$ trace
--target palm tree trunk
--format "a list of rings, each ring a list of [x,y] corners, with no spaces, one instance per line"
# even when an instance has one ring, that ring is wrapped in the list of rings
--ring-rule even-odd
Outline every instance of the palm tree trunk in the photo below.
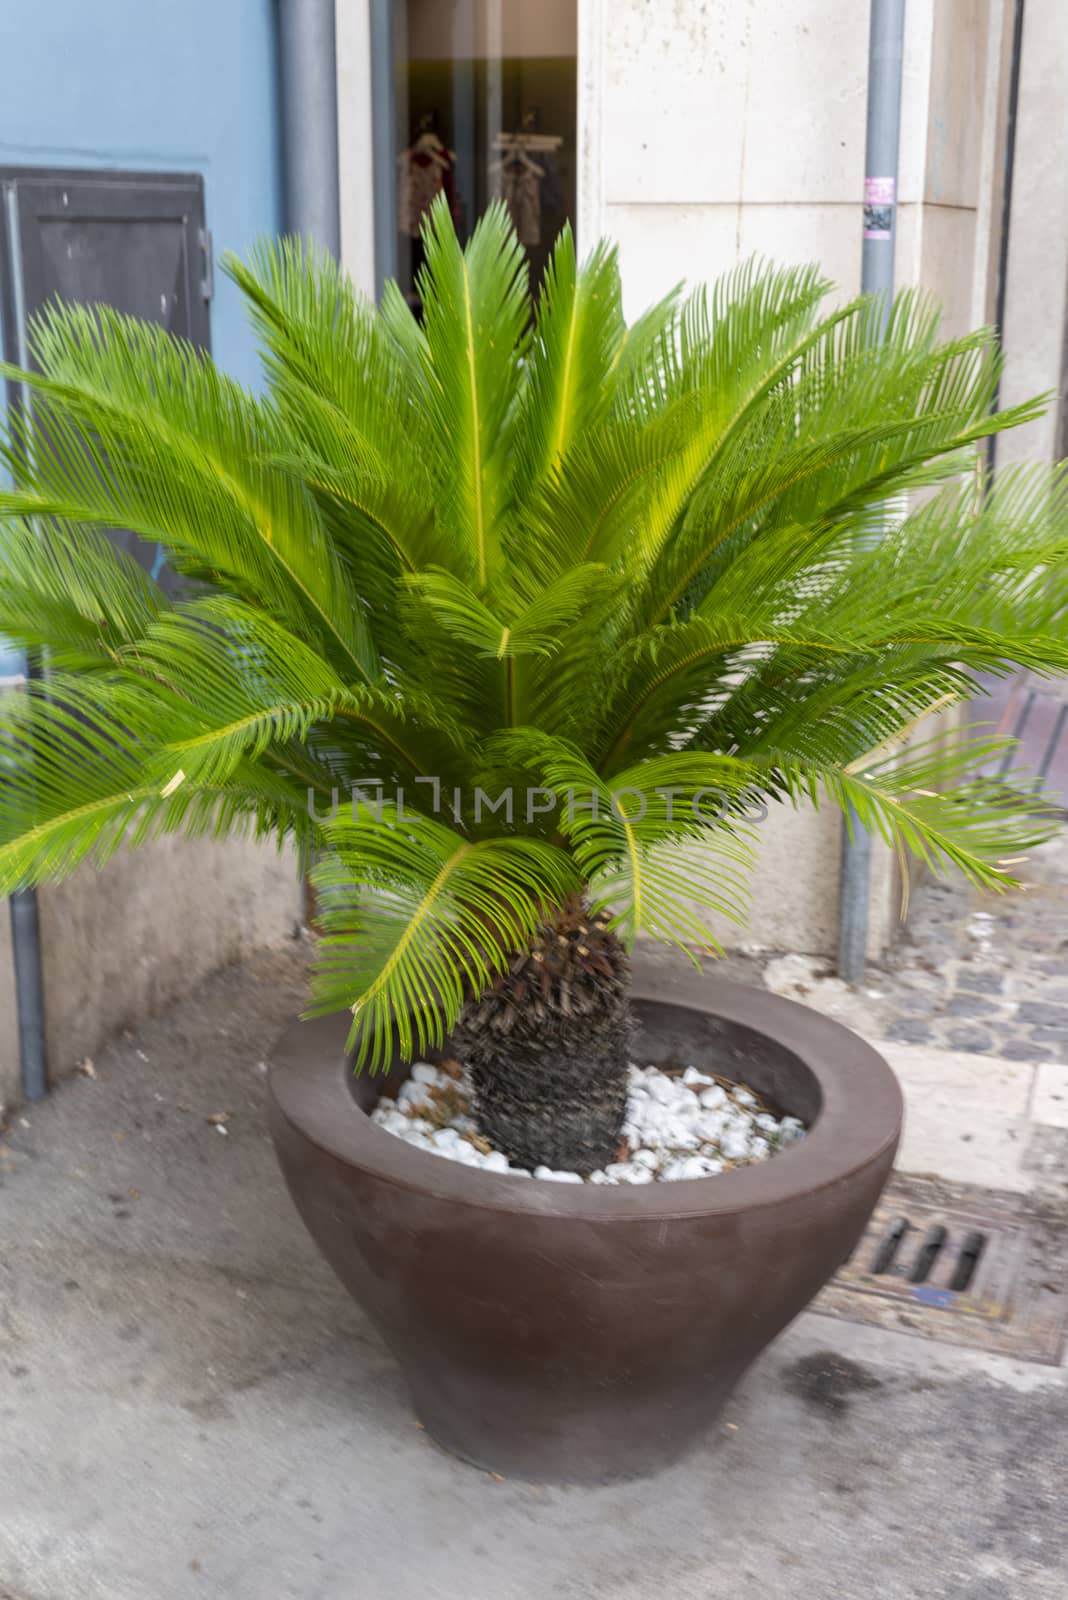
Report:
[[[625,1111],[631,1038],[626,951],[603,919],[593,920],[580,900],[568,901],[539,931],[528,950],[516,953],[509,969],[484,996],[466,1008],[456,1045],[466,1060],[476,1091],[476,1114],[481,1132],[514,1163],[587,1173],[615,1160]]]

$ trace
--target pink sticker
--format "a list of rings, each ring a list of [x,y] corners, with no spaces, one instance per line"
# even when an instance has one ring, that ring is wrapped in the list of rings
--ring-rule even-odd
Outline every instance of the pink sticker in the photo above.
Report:
[[[895,200],[896,180],[892,177],[866,177],[864,185],[864,201],[867,206],[884,206],[894,204]]]
[[[892,240],[893,211],[895,200],[896,183],[894,177],[866,177],[864,187],[863,238],[875,240]]]

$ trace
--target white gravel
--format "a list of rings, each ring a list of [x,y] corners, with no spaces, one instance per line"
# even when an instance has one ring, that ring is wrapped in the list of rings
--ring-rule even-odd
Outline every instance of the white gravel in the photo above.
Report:
[[[794,1117],[776,1118],[753,1091],[688,1066],[681,1075],[631,1064],[623,1135],[627,1156],[584,1178],[575,1172],[538,1167],[532,1172],[514,1165],[477,1133],[470,1083],[457,1062],[437,1067],[419,1061],[394,1100],[382,1097],[371,1118],[382,1129],[425,1151],[488,1171],[563,1183],[632,1184],[700,1178],[762,1161],[805,1134],[802,1122]]]

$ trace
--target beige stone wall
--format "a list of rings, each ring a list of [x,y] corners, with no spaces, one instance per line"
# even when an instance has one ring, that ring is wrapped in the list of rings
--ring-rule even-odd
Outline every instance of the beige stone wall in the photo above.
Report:
[[[866,8],[843,0],[786,7],[775,0],[730,0],[712,7],[688,0],[661,7],[634,0],[582,0],[580,46],[587,49],[581,80],[595,78],[593,103],[579,109],[583,136],[579,222],[585,240],[605,232],[620,241],[629,311],[636,312],[685,276],[692,280],[713,278],[736,261],[755,253],[780,261],[819,260],[847,294],[859,284],[860,249],[857,198],[862,177],[866,64]]]
[[[293,854],[245,841],[188,840],[168,836],[137,851],[121,852],[100,873],[87,866],[64,883],[44,887],[39,894],[46,1011],[46,1044],[51,1074],[61,1076],[114,1032],[152,1014],[186,992],[207,975],[253,950],[292,937],[300,917],[299,883]]]
[[[585,241],[605,232],[620,242],[629,311],[637,312],[682,279],[707,280],[754,253],[779,262],[818,262],[846,297],[860,286],[859,201],[864,162],[868,7],[844,0],[783,6],[779,0],[675,0],[672,5],[650,6],[640,0],[580,0],[580,227]],[[926,284],[943,300],[950,332],[972,323],[978,224],[987,222],[983,200],[997,164],[986,133],[998,109],[987,95],[1003,49],[1005,0],[909,0],[906,22],[899,190],[898,282]]]
[[[1058,399],[1041,419],[998,439],[998,465],[1034,460],[1048,460],[1068,451],[1068,440],[1063,435],[1065,327],[1068,310],[1068,11],[1055,0],[1039,0],[1026,6],[1021,63],[1005,319],[1006,363],[1002,386],[1002,403],[1015,405],[1037,394],[1052,392]]]
[[[69,1073],[84,1056],[93,1054],[108,1037],[178,999],[210,973],[260,947],[291,938],[301,916],[300,887],[293,853],[247,842],[165,838],[136,851],[120,853],[100,873],[85,865],[66,882],[39,890],[48,1066],[53,1080]],[[0,1104],[18,1102],[20,1070],[7,902],[0,918]]]
[[[751,879],[752,894],[747,922],[743,928],[725,918],[712,918],[707,925],[725,949],[747,949],[753,951],[796,951],[833,957],[838,941],[837,916],[842,824],[839,812],[829,804],[817,811],[807,805],[797,810],[785,803],[772,804],[768,818],[757,827],[757,867]],[[873,862],[868,947],[873,958],[885,948],[899,922],[902,903],[900,877],[894,857],[886,849],[878,849]]]

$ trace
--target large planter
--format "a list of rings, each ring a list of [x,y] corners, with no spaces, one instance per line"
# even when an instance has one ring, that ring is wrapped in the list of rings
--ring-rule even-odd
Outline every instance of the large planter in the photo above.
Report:
[[[286,1181],[308,1228],[339,1277],[380,1329],[406,1374],[419,1418],[443,1447],[484,1468],[530,1480],[595,1481],[645,1474],[673,1460],[700,1437],[737,1380],[763,1348],[797,1315],[854,1248],[888,1176],[900,1133],[903,1100],[893,1074],[878,1053],[842,1026],[793,1002],[724,981],[686,974],[634,995],[641,1028],[636,1060],[700,1065],[746,1082],[812,1126],[804,1140],[762,1164],[715,1177],[640,1187],[574,1186],[487,1173],[414,1149],[368,1120],[384,1080],[355,1076],[343,1056],[347,1017],[296,1024],[274,1051],[272,1131]],[[403,1077],[403,1068],[386,1080],[386,1093]]]

